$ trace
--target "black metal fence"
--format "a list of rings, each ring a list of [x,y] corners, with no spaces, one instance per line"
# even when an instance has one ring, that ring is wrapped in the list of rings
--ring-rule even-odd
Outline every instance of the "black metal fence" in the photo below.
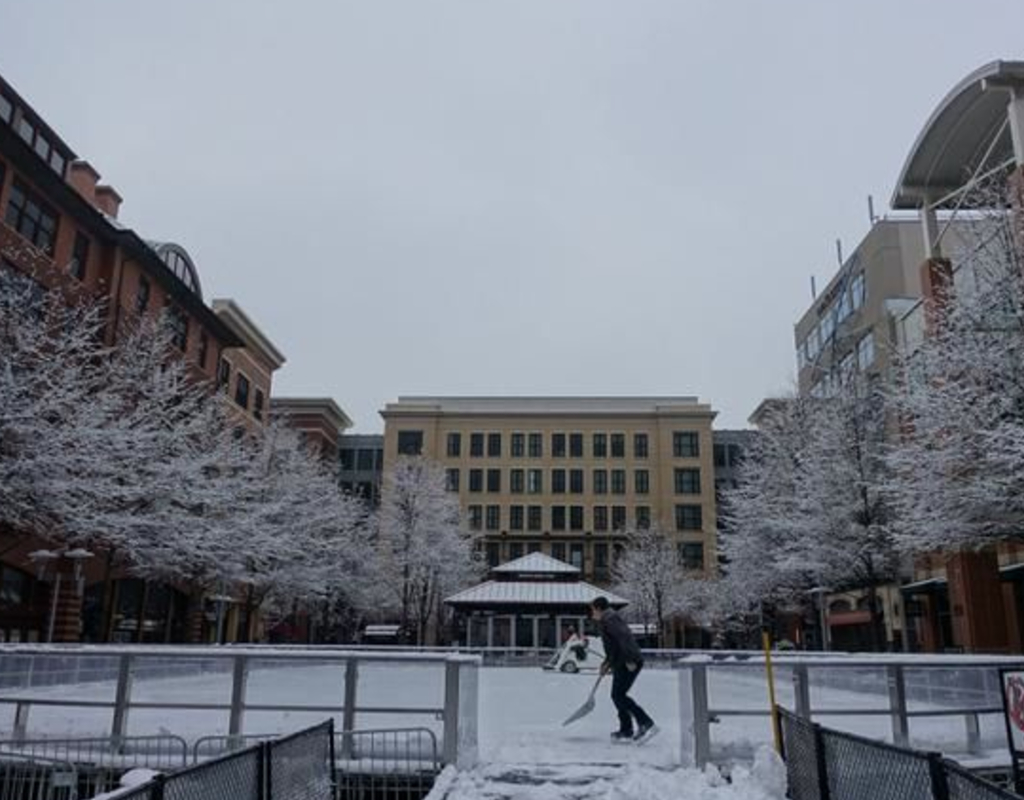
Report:
[[[780,739],[787,771],[789,796],[792,800],[964,800],[1019,800],[1019,796],[973,775],[941,754],[917,751],[826,728],[779,708],[778,713]]]
[[[282,738],[263,742],[218,758],[212,759],[168,775],[158,775],[148,782],[122,795],[118,795],[119,800],[221,800],[229,798],[249,800],[332,800],[335,786],[334,755],[334,720],[328,720],[321,724]]]

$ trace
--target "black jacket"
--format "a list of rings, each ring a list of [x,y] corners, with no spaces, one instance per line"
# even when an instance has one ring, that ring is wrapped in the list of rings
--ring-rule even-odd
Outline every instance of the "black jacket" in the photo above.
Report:
[[[607,661],[613,669],[624,668],[627,663],[642,664],[643,660],[640,649],[634,637],[627,624],[617,612],[610,609],[605,611],[598,623]]]

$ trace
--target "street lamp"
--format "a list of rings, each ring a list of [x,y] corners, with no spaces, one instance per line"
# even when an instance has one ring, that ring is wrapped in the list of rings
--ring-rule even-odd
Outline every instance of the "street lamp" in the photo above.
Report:
[[[819,586],[810,589],[808,593],[816,597],[819,614],[819,622],[821,633],[821,638],[822,648],[825,652],[830,650],[830,632],[827,622],[825,597],[831,591],[829,587]]]
[[[52,583],[50,605],[47,626],[46,643],[52,643],[55,628],[58,600],[63,575],[56,565],[63,557],[73,563],[73,574],[78,595],[81,596],[84,590],[84,575],[83,564],[86,559],[93,557],[93,553],[79,547],[71,550],[57,551],[43,549],[34,551],[28,554],[29,559],[36,567],[37,579],[42,582],[51,566],[54,566],[55,577]]]

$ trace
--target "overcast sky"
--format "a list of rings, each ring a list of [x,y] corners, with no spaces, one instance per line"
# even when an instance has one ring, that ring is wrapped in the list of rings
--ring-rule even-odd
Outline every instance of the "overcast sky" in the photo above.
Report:
[[[835,238],[850,250],[868,230],[867,195],[884,211],[907,151],[937,102],[966,73],[989,60],[1020,58],[1021,0],[674,1],[522,0],[303,2],[299,0],[37,1],[0,3],[0,71],[68,142],[125,196],[121,219],[145,237],[180,242],[197,262],[206,298],[234,297],[288,358],[275,380],[274,394],[332,396],[366,433],[382,429],[377,410],[400,394],[696,394],[719,410],[719,427],[741,426],[760,399],[790,386],[795,371],[792,325],[810,302],[809,275],[823,281],[836,269]]]

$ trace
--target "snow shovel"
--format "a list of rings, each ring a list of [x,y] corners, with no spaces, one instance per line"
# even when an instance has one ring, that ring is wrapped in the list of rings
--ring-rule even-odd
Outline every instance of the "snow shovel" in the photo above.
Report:
[[[594,710],[595,706],[595,694],[604,676],[603,671],[598,677],[592,688],[586,701],[571,715],[563,722],[563,727],[568,725],[586,716]]]

